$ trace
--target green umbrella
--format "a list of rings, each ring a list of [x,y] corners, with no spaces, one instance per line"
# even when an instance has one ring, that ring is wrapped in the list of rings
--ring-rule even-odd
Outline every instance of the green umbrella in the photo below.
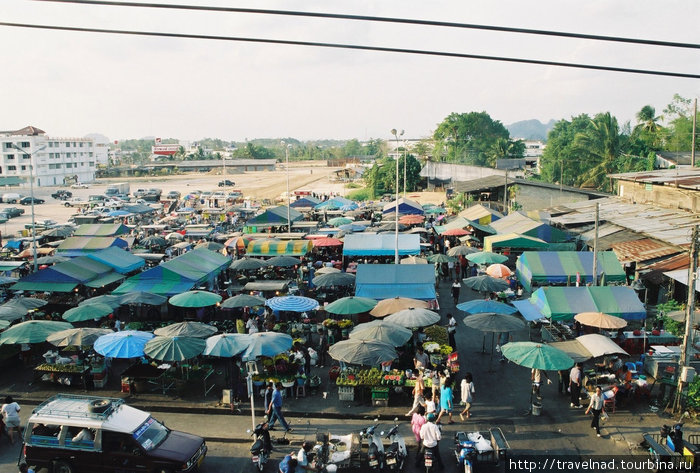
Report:
[[[501,348],[503,356],[509,360],[521,366],[543,370],[562,370],[571,368],[574,364],[574,360],[562,350],[553,347],[545,344],[533,342],[511,342],[506,344]]]
[[[334,314],[344,315],[357,314],[367,312],[373,309],[377,305],[377,301],[373,299],[353,296],[344,297],[331,303],[325,307],[326,312]]]
[[[63,314],[62,318],[69,322],[77,322],[98,319],[103,317],[112,313],[114,309],[108,305],[103,303],[96,303],[92,304],[88,304],[72,308],[68,310]]]
[[[480,252],[477,248],[463,245],[459,245],[448,250],[447,255],[455,257],[462,255],[467,255]]]
[[[353,222],[353,220],[349,218],[345,217],[336,217],[336,218],[329,219],[327,223],[332,226],[337,227],[341,225],[349,224]]]
[[[273,257],[266,261],[267,265],[271,266],[280,267],[290,267],[301,264],[301,260],[291,256],[281,255]]]
[[[220,243],[211,241],[207,241],[197,245],[196,248],[202,248],[217,252],[224,248],[224,245]]]
[[[483,275],[479,276],[473,276],[462,280],[465,286],[476,291],[483,292],[498,292],[507,290],[510,287],[508,282],[502,279],[494,278],[487,275]]]
[[[230,358],[246,350],[249,345],[251,340],[249,334],[227,333],[215,335],[206,339],[206,347],[203,354],[207,356],[213,356]]]
[[[202,353],[206,347],[206,343],[204,339],[193,337],[181,337],[157,336],[147,342],[144,348],[144,354],[156,360],[163,361],[182,361],[194,358]]]
[[[244,294],[240,294],[229,298],[223,301],[221,305],[222,308],[239,308],[260,306],[264,306],[266,299],[261,297]]]
[[[474,263],[479,264],[487,264],[504,263],[509,259],[507,257],[496,253],[482,251],[482,252],[466,255],[466,259]]]
[[[355,275],[348,273],[342,272],[337,273],[323,274],[315,277],[312,281],[315,286],[320,287],[345,286],[351,286],[355,284]]]
[[[244,257],[236,260],[230,265],[230,269],[239,271],[244,270],[254,270],[262,268],[267,266],[267,262],[257,259]]]
[[[388,322],[384,320],[376,320],[369,322],[360,324],[353,329],[349,335],[349,339],[356,339],[368,341],[375,340],[384,342],[396,347],[402,346],[411,338],[413,334],[411,330],[402,326]]]
[[[423,211],[427,214],[442,214],[446,213],[446,210],[444,208],[440,207],[431,207]]]
[[[72,323],[43,320],[32,320],[17,324],[9,328],[0,334],[0,344],[27,344],[45,342],[48,336],[55,332],[68,329],[73,327]]]
[[[98,303],[107,305],[114,309],[115,309],[121,305],[121,297],[117,295],[102,295],[86,299],[79,303],[79,306],[89,305]]]
[[[454,262],[458,259],[444,254],[438,253],[439,254],[434,254],[427,257],[427,260],[431,263],[441,263]]]
[[[63,330],[54,333],[48,336],[46,341],[58,347],[69,346],[92,346],[97,339],[98,338],[103,335],[114,333],[111,329],[85,328],[73,328],[71,329]]]
[[[210,325],[199,322],[189,321],[183,321],[185,322],[176,323],[154,330],[153,335],[169,337],[185,337],[206,338],[213,335],[217,332],[217,328]]]
[[[199,308],[214,305],[218,303],[222,300],[222,297],[216,294],[206,291],[194,290],[192,291],[188,291],[171,297],[169,301],[171,305],[188,308]]]

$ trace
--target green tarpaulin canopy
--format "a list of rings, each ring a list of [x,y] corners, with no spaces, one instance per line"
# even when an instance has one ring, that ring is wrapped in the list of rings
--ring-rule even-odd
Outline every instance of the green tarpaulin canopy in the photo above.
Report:
[[[247,221],[245,226],[268,225],[280,225],[288,222],[288,214],[290,219],[293,222],[302,218],[303,214],[292,208],[289,209],[289,213],[287,206],[278,206],[267,210],[263,213]]]
[[[535,286],[562,285],[575,284],[578,273],[581,285],[592,281],[593,252],[564,251],[560,252],[529,252],[525,251],[519,258],[516,264],[516,272],[519,281],[528,292]],[[610,251],[598,252],[597,271],[599,277],[604,274],[604,282],[625,282],[626,274],[614,252]]]
[[[511,233],[507,234],[503,234],[487,236],[484,239],[484,251],[493,251],[500,248],[525,249],[543,249],[548,248],[549,244],[545,241],[537,238],[515,233]]]
[[[571,320],[577,314],[583,312],[601,312],[628,320],[643,320],[646,316],[646,309],[632,288],[625,286],[585,286],[581,287],[548,287],[540,288],[532,294],[530,301],[544,316],[554,321],[561,320]]]
[[[122,224],[82,224],[76,230],[73,236],[100,236],[104,237],[111,236],[124,235],[129,233],[130,229],[126,226]]]

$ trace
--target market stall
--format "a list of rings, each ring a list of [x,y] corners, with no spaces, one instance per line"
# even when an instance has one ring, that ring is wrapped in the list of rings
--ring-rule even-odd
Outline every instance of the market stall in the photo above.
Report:
[[[86,391],[92,380],[91,365],[87,364],[77,355],[69,356],[61,355],[56,352],[50,352],[44,355],[45,361],[34,368],[34,377],[36,381],[48,382],[68,386],[82,386]]]

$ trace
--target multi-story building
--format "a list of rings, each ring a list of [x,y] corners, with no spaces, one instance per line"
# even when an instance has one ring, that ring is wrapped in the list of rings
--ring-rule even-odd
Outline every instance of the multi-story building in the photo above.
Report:
[[[28,184],[32,178],[35,186],[53,186],[76,182],[90,182],[95,179],[96,161],[95,141],[90,138],[56,138],[47,136],[44,131],[30,125],[17,131],[0,131],[0,185],[13,185],[20,181]]]

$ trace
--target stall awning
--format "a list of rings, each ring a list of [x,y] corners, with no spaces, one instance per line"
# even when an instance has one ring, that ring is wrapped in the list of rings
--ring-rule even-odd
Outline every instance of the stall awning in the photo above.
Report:
[[[111,267],[118,272],[124,274],[137,270],[145,265],[145,260],[119,248],[111,247],[103,250],[88,254],[87,257],[94,260]]]
[[[517,300],[512,302],[524,319],[528,321],[535,321],[540,320],[545,318],[538,308],[534,305],[528,300]]]
[[[570,251],[552,252],[524,252],[518,259],[516,266],[516,272],[519,281],[526,290],[530,291],[532,287],[538,286],[575,284],[577,272],[580,276],[581,285],[592,281],[593,258],[594,252],[580,252]],[[597,271],[598,276],[604,275],[605,282],[625,282],[626,274],[614,252],[598,252]]]
[[[110,237],[72,236],[65,239],[57,249],[57,252],[63,256],[81,256],[87,253],[102,250],[114,246],[121,248],[128,248],[128,243],[120,238]]]
[[[564,242],[570,240],[569,235],[563,231],[542,222],[533,219],[519,212],[513,212],[502,218],[491,223],[490,226],[500,234],[516,233],[541,239],[547,242]]]
[[[570,320],[577,314],[583,312],[601,312],[628,320],[643,320],[646,316],[646,309],[632,288],[625,286],[586,286],[582,287],[548,287],[540,288],[531,295],[530,302],[537,307],[544,316],[553,320]]]
[[[409,199],[403,197],[398,199],[398,209],[399,215],[422,215],[425,213],[422,207],[419,203]],[[382,214],[385,215],[392,213],[393,214],[397,206],[396,200],[385,205],[382,210]]]
[[[15,261],[0,261],[0,272],[8,271],[12,271],[17,269],[23,265],[27,263],[23,261],[19,262]]]
[[[74,233],[74,236],[94,236],[109,237],[126,234],[130,233],[130,229],[125,225],[118,223],[116,224],[84,224],[79,226]]]
[[[629,354],[611,339],[603,335],[597,334],[587,334],[589,335],[578,336],[575,340],[571,340],[549,343],[549,345],[563,350],[577,362],[583,362],[593,358],[598,358],[603,356],[614,355],[629,356]]]
[[[264,240],[254,240],[249,243],[246,252],[246,256],[276,256],[280,255],[295,256],[301,256],[305,255],[311,251],[313,247],[313,242],[306,240],[297,240],[283,241],[272,239],[266,239]]]
[[[487,225],[494,221],[504,217],[501,213],[495,210],[488,208],[481,204],[476,204],[462,211],[458,214],[459,216],[469,220],[474,221],[482,225]]]
[[[484,251],[488,251],[492,252],[497,249],[501,248],[524,249],[544,249],[548,248],[549,244],[541,239],[525,235],[514,233],[510,233],[506,234],[502,234],[487,236],[484,239]]]
[[[181,279],[165,279],[143,280],[135,280],[129,279],[112,292],[115,294],[122,294],[141,291],[167,296],[175,295],[192,289],[196,285],[193,281]]]
[[[85,283],[85,286],[93,288],[100,288],[112,283],[123,280],[126,277],[122,274],[111,272],[109,273]]]
[[[435,283],[435,270],[433,265],[362,264],[357,267],[356,287],[355,296],[376,299],[385,299],[399,296],[423,300],[432,300],[436,298]]]
[[[69,292],[81,283],[81,280],[56,270],[54,266],[29,274],[9,288],[13,290],[40,291]],[[85,274],[81,273],[80,277],[85,277]]]
[[[684,285],[688,286],[688,269],[686,268],[672,271],[664,272],[663,274],[668,277]],[[700,292],[700,281],[696,277],[695,282],[695,288],[696,292]]]
[[[349,234],[344,237],[343,255],[352,256],[389,256],[395,254],[395,244],[396,242],[394,233],[384,233],[380,234]],[[420,237],[416,234],[398,234],[399,255],[415,255],[420,253]]]
[[[281,280],[270,280],[266,281],[257,281],[249,282],[242,288],[246,291],[273,291],[286,292],[288,287],[289,281]]]
[[[46,282],[36,282],[25,281],[14,284],[11,288],[12,290],[17,291],[55,292],[64,293],[73,291],[78,285],[78,283],[68,283]]]
[[[303,214],[292,208],[288,210],[286,206],[280,206],[266,210],[261,214],[256,216],[253,218],[246,221],[246,226],[282,225],[288,222],[288,215],[290,220],[293,222],[302,218]]]

